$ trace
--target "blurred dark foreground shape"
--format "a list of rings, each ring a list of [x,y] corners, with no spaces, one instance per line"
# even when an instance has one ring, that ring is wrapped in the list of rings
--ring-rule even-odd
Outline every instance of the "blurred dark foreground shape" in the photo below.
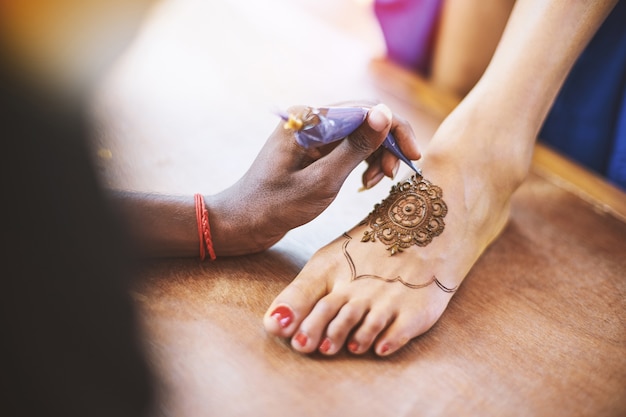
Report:
[[[143,357],[135,312],[128,294],[132,266],[128,244],[110,211],[90,160],[87,141],[89,133],[85,111],[89,87],[129,36],[141,2],[131,2],[132,13],[122,13],[125,29],[112,23],[110,39],[104,41],[104,26],[120,5],[116,0],[103,7],[107,2],[41,1],[0,1],[0,135],[3,147],[2,157],[3,225],[2,236],[3,266],[0,291],[2,350],[0,416],[147,416],[153,395],[150,374]]]

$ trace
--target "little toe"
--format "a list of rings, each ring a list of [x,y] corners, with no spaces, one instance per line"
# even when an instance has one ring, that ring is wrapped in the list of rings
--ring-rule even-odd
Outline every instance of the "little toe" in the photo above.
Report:
[[[422,308],[421,311],[405,310],[395,318],[393,322],[379,337],[376,342],[375,353],[381,356],[386,356],[391,354],[402,348],[410,340],[427,332],[437,320],[441,314],[439,311]]]

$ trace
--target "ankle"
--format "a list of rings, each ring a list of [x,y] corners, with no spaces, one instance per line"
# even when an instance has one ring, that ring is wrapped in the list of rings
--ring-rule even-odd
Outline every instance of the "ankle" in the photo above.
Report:
[[[482,192],[489,191],[493,194],[510,195],[518,188],[528,175],[532,158],[533,142],[524,138],[514,138],[510,132],[503,133],[484,131],[478,126],[474,129],[451,127],[442,125],[423,153],[424,165],[436,167],[440,170],[444,167],[465,183],[473,183],[481,188]]]

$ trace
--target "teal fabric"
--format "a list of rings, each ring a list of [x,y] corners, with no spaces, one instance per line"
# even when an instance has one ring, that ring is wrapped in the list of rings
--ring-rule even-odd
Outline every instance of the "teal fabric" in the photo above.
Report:
[[[539,135],[543,142],[607,178],[616,185],[626,189],[626,1],[621,0],[617,5],[579,58],[568,77],[551,110]]]

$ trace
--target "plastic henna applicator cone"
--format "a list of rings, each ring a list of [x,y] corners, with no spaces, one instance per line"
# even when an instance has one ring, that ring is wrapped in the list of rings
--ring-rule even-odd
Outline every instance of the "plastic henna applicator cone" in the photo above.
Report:
[[[322,146],[342,139],[354,132],[366,119],[369,109],[364,107],[324,107],[320,108],[308,107],[303,111],[297,114],[278,113],[285,122],[284,128],[293,131],[298,144],[307,149]],[[397,144],[395,137],[390,132],[381,145],[421,176],[421,172],[402,152]]]

